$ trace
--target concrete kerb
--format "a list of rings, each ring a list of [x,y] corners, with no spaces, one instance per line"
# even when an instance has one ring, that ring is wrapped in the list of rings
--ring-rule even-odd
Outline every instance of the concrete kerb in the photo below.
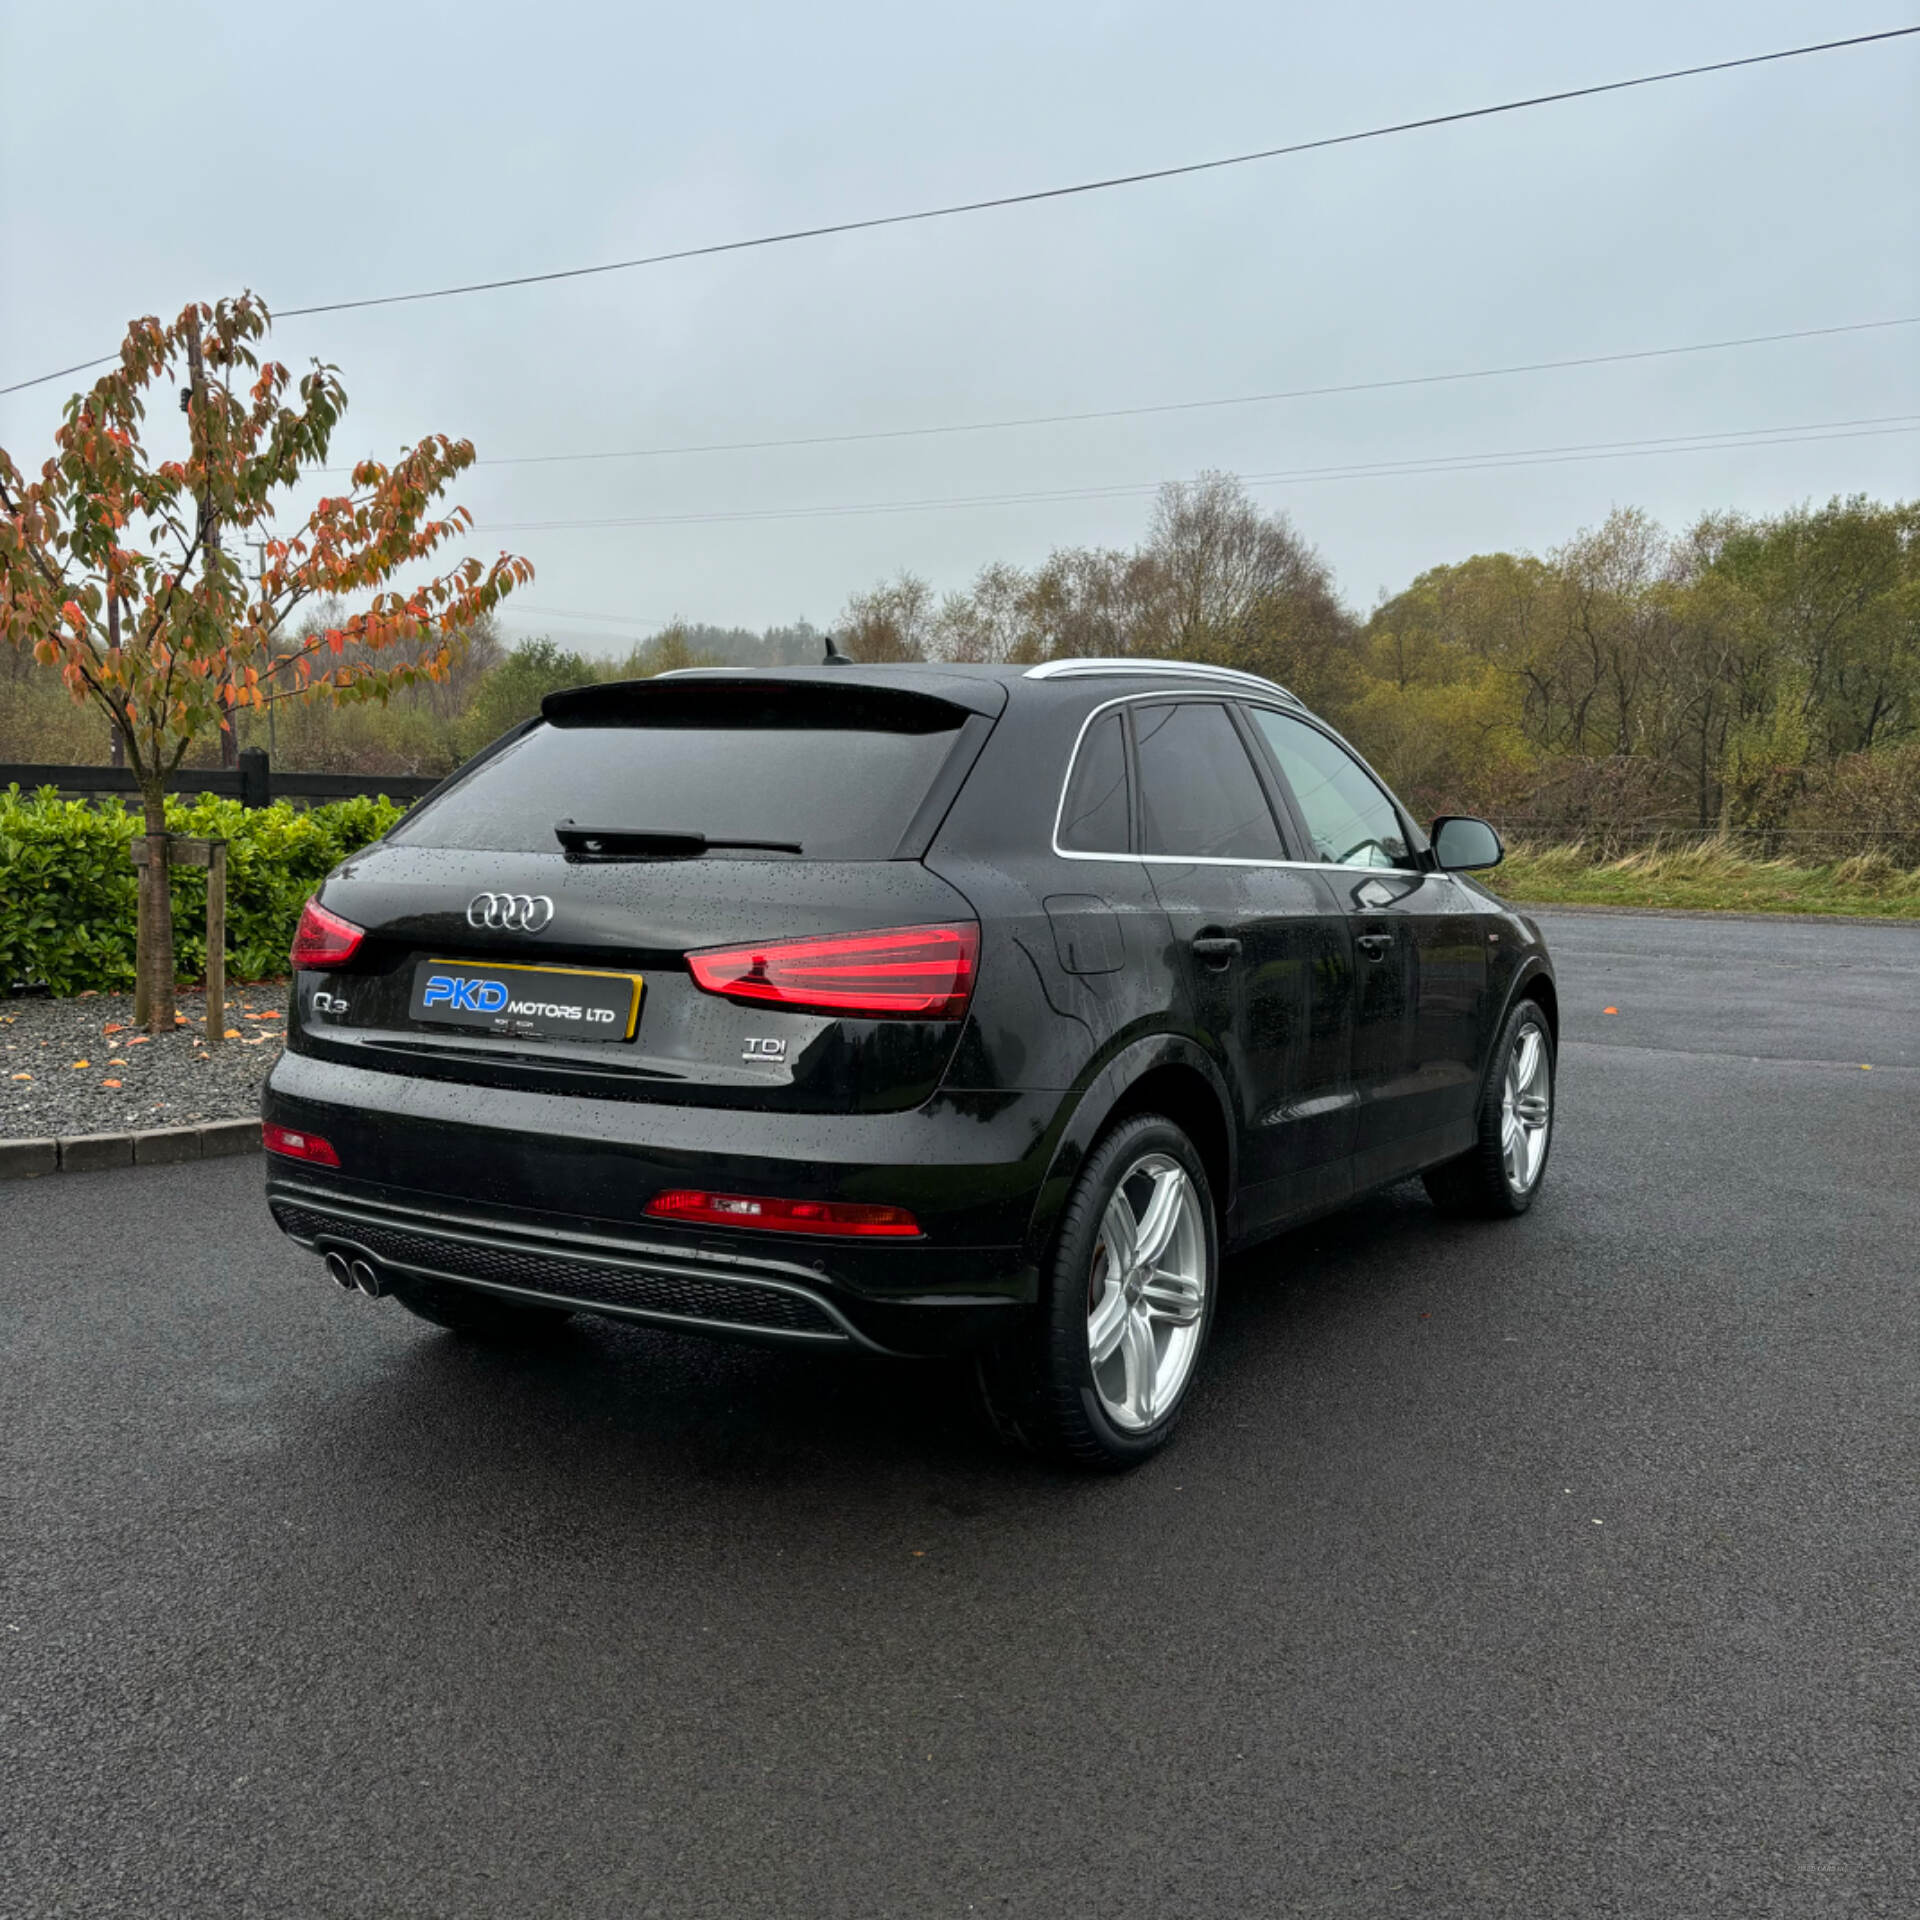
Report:
[[[59,1168],[58,1140],[51,1138],[0,1140],[0,1179],[26,1178],[57,1172]]]
[[[187,1126],[52,1138],[0,1140],[0,1181],[61,1172],[85,1172],[132,1165],[161,1165],[261,1151],[260,1122],[251,1117]]]

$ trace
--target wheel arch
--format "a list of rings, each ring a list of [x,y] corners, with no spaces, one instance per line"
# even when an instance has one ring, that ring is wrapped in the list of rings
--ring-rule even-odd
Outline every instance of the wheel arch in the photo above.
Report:
[[[1518,975],[1501,1014],[1502,1027],[1516,1005],[1523,999],[1532,999],[1540,1005],[1547,1022],[1556,1053],[1560,1035],[1560,1015],[1556,981],[1545,963],[1537,959]]]
[[[1158,1112],[1182,1128],[1192,1142],[1206,1173],[1224,1239],[1237,1179],[1238,1144],[1230,1117],[1233,1105],[1217,1067],[1196,1043],[1182,1035],[1161,1034],[1133,1042],[1111,1059],[1081,1093],[1061,1134],[1038,1195],[1028,1230],[1027,1251],[1036,1262],[1043,1256],[1080,1167],[1097,1142],[1115,1124],[1138,1113]]]

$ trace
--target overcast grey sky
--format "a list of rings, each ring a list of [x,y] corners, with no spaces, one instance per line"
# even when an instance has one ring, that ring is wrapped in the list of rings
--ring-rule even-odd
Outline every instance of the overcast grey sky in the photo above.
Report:
[[[1903,0],[1615,0],[1606,7],[1238,4],[616,5],[26,5],[0,0],[0,385],[114,348],[128,317],[252,287],[277,307],[553,268],[1208,157],[1658,69],[1911,23]],[[275,356],[338,362],[353,402],[336,450],[384,455],[428,430],[472,437],[483,457],[795,437],[1189,400],[1920,315],[1920,37],[1077,199],[546,286],[282,323]],[[1082,424],[853,445],[476,469],[457,493],[484,524],[790,509],[1144,484],[1214,466],[1248,474],[1920,414],[1920,327],[1622,366]],[[835,615],[850,590],[907,567],[955,588],[994,558],[1032,564],[1057,544],[1133,542],[1150,502],[1129,496],[890,513],[488,533],[537,565],[513,622],[623,642],[674,616],[750,625]],[[1495,548],[1546,548],[1626,502],[1680,525],[1707,506],[1766,511],[1839,492],[1920,493],[1920,434],[1258,488],[1324,552],[1358,608],[1432,564]],[[37,466],[70,383],[0,399],[0,445]]]

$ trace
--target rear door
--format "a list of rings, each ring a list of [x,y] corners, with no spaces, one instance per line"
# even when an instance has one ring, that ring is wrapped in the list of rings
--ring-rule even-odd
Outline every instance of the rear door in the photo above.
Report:
[[[1224,1071],[1236,1102],[1241,1146],[1240,1226],[1252,1232],[1346,1195],[1356,1105],[1349,1075],[1353,964],[1344,917],[1323,877],[1291,862],[1274,801],[1230,703],[1198,697],[1129,705],[1139,798],[1139,844],[1172,931],[1188,988],[1190,1020]]]
[[[300,973],[295,1007],[301,1048],[415,1075],[672,1104],[857,1112],[912,1107],[931,1094],[957,1043],[977,930],[969,903],[916,858],[972,761],[1004,694],[987,685],[966,704],[869,684],[686,677],[565,695],[541,722],[505,743],[328,879],[323,904],[367,934],[349,968]]]
[[[1469,1145],[1484,1044],[1487,992],[1486,931],[1475,894],[1448,874],[1431,871],[1409,823],[1386,790],[1341,742],[1303,717],[1266,707],[1250,707],[1253,726],[1272,754],[1302,828],[1352,927],[1358,977],[1353,1034],[1353,1077],[1361,1100],[1355,1169],[1362,1184],[1372,1184],[1429,1164]]]

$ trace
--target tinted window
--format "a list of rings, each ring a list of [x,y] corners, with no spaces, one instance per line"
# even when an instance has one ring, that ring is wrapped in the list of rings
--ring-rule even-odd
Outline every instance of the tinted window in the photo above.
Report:
[[[1134,708],[1144,852],[1232,859],[1278,859],[1284,857],[1276,825],[1253,766],[1225,708],[1218,704],[1185,703]]]
[[[810,858],[863,860],[889,858],[956,740],[954,728],[931,731],[769,724],[756,715],[743,724],[541,724],[510,744],[396,830],[393,839],[419,845],[477,850],[558,852],[553,823],[567,817],[584,826],[701,833],[708,837],[796,841]]]
[[[1129,800],[1121,716],[1113,711],[1095,722],[1080,745],[1061,812],[1058,841],[1063,850],[1126,853],[1130,846]]]
[[[1252,709],[1252,718],[1274,751],[1308,829],[1316,857],[1333,863],[1389,867],[1407,862],[1410,852],[1398,811],[1383,789],[1343,747],[1313,727],[1273,710]]]

